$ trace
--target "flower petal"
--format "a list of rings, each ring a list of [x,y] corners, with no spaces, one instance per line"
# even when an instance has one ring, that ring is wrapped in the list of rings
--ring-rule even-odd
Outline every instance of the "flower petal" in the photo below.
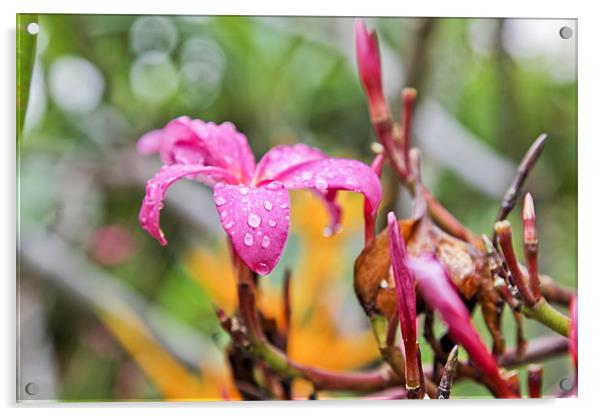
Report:
[[[366,199],[368,211],[373,215],[375,214],[381,199],[382,193],[381,183],[377,175],[370,167],[359,161],[350,159],[327,158],[327,159],[309,161],[292,167],[273,178],[283,183],[287,189],[313,189],[325,195],[328,191],[330,197],[325,197],[326,201],[334,202],[332,191],[344,190],[362,193]]]
[[[164,165],[151,179],[147,181],[146,189],[146,193],[141,206],[139,214],[139,219],[140,225],[163,245],[168,244],[160,228],[160,211],[163,206],[163,201],[169,186],[179,179],[186,176],[197,179],[219,181],[234,181],[230,174],[221,168],[209,167],[201,165],[190,165],[176,164],[174,165]]]
[[[164,134],[162,128],[157,130],[153,130],[146,133],[139,139],[136,145],[136,149],[139,154],[146,155],[159,152],[160,146],[163,139]]]
[[[236,252],[246,265],[259,274],[264,275],[270,273],[277,263],[281,255],[288,236],[290,205],[288,192],[280,182],[272,182],[259,188],[219,183],[214,187],[214,200],[217,207],[222,225],[229,236]]]
[[[183,116],[169,122],[163,129],[151,131],[143,136],[139,141],[137,147],[140,153],[146,154],[159,151],[164,164],[202,164],[221,168],[227,170],[241,182],[250,182],[255,169],[255,160],[246,138],[242,133],[238,132],[232,123],[226,122],[219,125],[212,122],[206,122]]]
[[[435,257],[422,256],[422,257],[410,259],[410,268],[415,276],[418,288],[429,306],[437,310],[448,327],[449,333],[454,341],[463,345],[469,354],[471,359],[496,391],[497,395],[504,397],[516,397],[510,390],[505,382],[501,377],[495,360],[486,347],[472,324],[469,312],[458,294],[456,289],[443,266]]]
[[[292,145],[278,145],[269,150],[261,159],[257,165],[253,183],[259,183],[264,180],[270,180],[277,177],[281,173],[299,164],[314,160],[326,159],[328,157],[320,150],[302,143]]]

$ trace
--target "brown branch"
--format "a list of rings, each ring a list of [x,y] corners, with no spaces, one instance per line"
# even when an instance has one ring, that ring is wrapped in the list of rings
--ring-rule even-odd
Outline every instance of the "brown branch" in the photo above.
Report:
[[[554,279],[549,276],[543,274],[539,274],[540,282],[540,289],[543,296],[548,302],[553,303],[559,304],[564,306],[568,306],[574,294],[573,290],[563,286],[559,285]],[[526,269],[521,264],[521,268]]]
[[[274,372],[288,378],[298,377],[306,379],[314,385],[316,389],[323,390],[366,391],[376,391],[398,384],[400,380],[388,365],[377,369],[363,372],[335,372],[308,367],[292,360],[282,351],[270,343],[266,338],[260,326],[257,314],[254,289],[247,283],[238,283],[239,305],[242,323],[244,324],[249,344],[246,350],[253,356],[261,360]],[[235,343],[237,338],[232,338]]]
[[[568,352],[568,339],[558,335],[545,336],[529,341],[523,354],[519,354],[519,351],[515,348],[504,353],[499,360],[499,365],[508,368],[516,368],[526,364],[546,360]],[[482,381],[480,371],[472,365],[467,362],[458,362],[457,374],[456,379],[465,378],[470,378],[478,382]],[[432,378],[432,370],[424,373]]]
[[[518,197],[531,170],[542,151],[548,136],[544,132],[535,140],[526,153],[520,163],[513,181],[503,197],[499,211],[495,222],[504,220],[516,205]],[[492,240],[495,246],[497,240],[495,233],[493,233]]]

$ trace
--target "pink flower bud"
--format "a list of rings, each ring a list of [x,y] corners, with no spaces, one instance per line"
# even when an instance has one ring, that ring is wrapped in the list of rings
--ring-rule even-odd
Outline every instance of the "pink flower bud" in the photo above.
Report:
[[[368,98],[372,121],[380,121],[388,117],[388,109],[384,97],[382,85],[381,68],[378,41],[376,33],[368,30],[361,19],[357,19],[356,24],[355,38],[356,42],[356,52],[361,81]]]

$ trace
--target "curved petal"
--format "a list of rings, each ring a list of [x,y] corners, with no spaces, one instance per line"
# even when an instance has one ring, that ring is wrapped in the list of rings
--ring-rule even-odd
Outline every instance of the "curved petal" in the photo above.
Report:
[[[447,324],[449,333],[454,341],[463,345],[469,354],[471,359],[500,397],[517,397],[500,376],[498,367],[495,360],[488,350],[472,323],[469,312],[459,295],[456,288],[443,265],[434,257],[423,256],[418,258],[411,258],[409,264],[420,292],[430,307],[438,311],[443,321]]]
[[[255,169],[255,160],[246,138],[242,133],[238,132],[232,123],[226,122],[219,125],[215,123],[191,119],[185,115],[169,122],[163,129],[152,131],[142,136],[137,145],[138,151],[143,154],[159,152],[162,160],[166,164],[201,164],[221,168],[227,170],[241,182],[250,182]]]
[[[214,187],[214,198],[222,225],[231,239],[234,249],[245,264],[260,275],[264,275],[270,273],[277,263],[282,253],[288,235],[289,221],[289,194],[280,182],[272,182],[261,188],[248,187],[243,185],[231,185],[219,183]]]
[[[160,211],[163,206],[163,201],[168,188],[176,181],[184,177],[189,177],[197,179],[220,181],[224,180],[233,181],[233,179],[228,172],[220,168],[210,167],[199,165],[190,165],[177,164],[175,165],[164,165],[146,184],[146,194],[143,200],[139,213],[139,220],[141,227],[159,241],[162,246],[168,244],[160,227]]]
[[[235,125],[229,122],[225,122],[219,125],[213,122],[206,122],[199,120],[190,120],[190,126],[199,138],[206,153],[206,164],[223,168],[229,171],[243,183],[249,183],[255,170],[255,159],[245,135],[237,131]]]
[[[287,189],[301,189],[305,188],[315,190],[324,195],[324,200],[330,203],[334,203],[334,191],[343,190],[362,193],[366,197],[367,208],[371,215],[375,214],[380,203],[382,192],[380,180],[374,171],[368,166],[356,160],[348,159],[330,158],[306,162],[292,167],[273,178],[283,183]],[[329,206],[329,212],[337,212],[336,207]],[[334,229],[339,224],[333,224]]]
[[[276,179],[279,174],[297,165],[314,160],[326,159],[327,157],[323,152],[318,149],[302,143],[292,145],[278,145],[266,152],[257,165],[254,178],[252,183],[259,183],[266,180]]]

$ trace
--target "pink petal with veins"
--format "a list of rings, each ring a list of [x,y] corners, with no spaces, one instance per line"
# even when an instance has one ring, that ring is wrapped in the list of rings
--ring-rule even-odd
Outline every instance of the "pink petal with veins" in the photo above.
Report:
[[[160,227],[160,213],[167,190],[174,182],[184,177],[196,178],[201,177],[205,180],[222,181],[233,181],[233,178],[225,170],[218,168],[199,165],[176,165],[164,165],[146,184],[146,194],[143,200],[139,213],[139,220],[141,227],[147,231],[163,245],[168,244]]]
[[[259,274],[264,275],[270,273],[277,263],[281,255],[287,239],[290,219],[289,196],[288,192],[280,182],[272,182],[257,188],[244,185],[231,185],[219,183],[214,188],[214,199],[222,225],[229,236],[235,251],[247,266]]]
[[[381,200],[382,190],[379,178],[371,168],[363,163],[355,160],[349,159],[330,158],[306,162],[292,167],[273,178],[283,183],[287,189],[311,189],[331,197],[324,200],[334,203],[332,191],[344,190],[361,193],[365,196],[369,212],[374,215]],[[334,224],[335,229],[339,224]],[[331,206],[329,211],[333,212]]]
[[[469,354],[471,359],[483,374],[495,387],[497,394],[503,397],[515,397],[508,387],[505,381],[500,377],[498,368],[495,360],[486,347],[472,324],[469,312],[459,296],[456,288],[453,284],[446,271],[439,261],[434,257],[411,258],[409,265],[416,279],[419,290],[429,306],[438,311],[443,321],[447,324],[450,336],[456,342],[463,345]]]
[[[253,182],[258,184],[263,180],[270,180],[277,177],[281,173],[286,170],[299,164],[314,160],[318,160],[328,158],[325,154],[318,149],[302,143],[292,145],[278,145],[269,150],[261,159],[257,165]]]
[[[236,130],[235,126],[229,122],[219,124],[193,119],[183,116],[169,122],[163,129],[150,132],[144,135],[139,141],[137,146],[139,152],[146,154],[159,151],[161,158],[165,164],[202,164],[226,169],[241,182],[248,183],[252,178],[255,168],[255,158],[248,144],[246,136]]]
[[[219,125],[213,122],[206,122],[199,120],[190,120],[190,126],[199,138],[206,153],[206,164],[223,168],[227,170],[242,183],[249,183],[252,179],[255,168],[255,159],[245,135],[237,131],[234,125],[229,122],[225,122]]]

